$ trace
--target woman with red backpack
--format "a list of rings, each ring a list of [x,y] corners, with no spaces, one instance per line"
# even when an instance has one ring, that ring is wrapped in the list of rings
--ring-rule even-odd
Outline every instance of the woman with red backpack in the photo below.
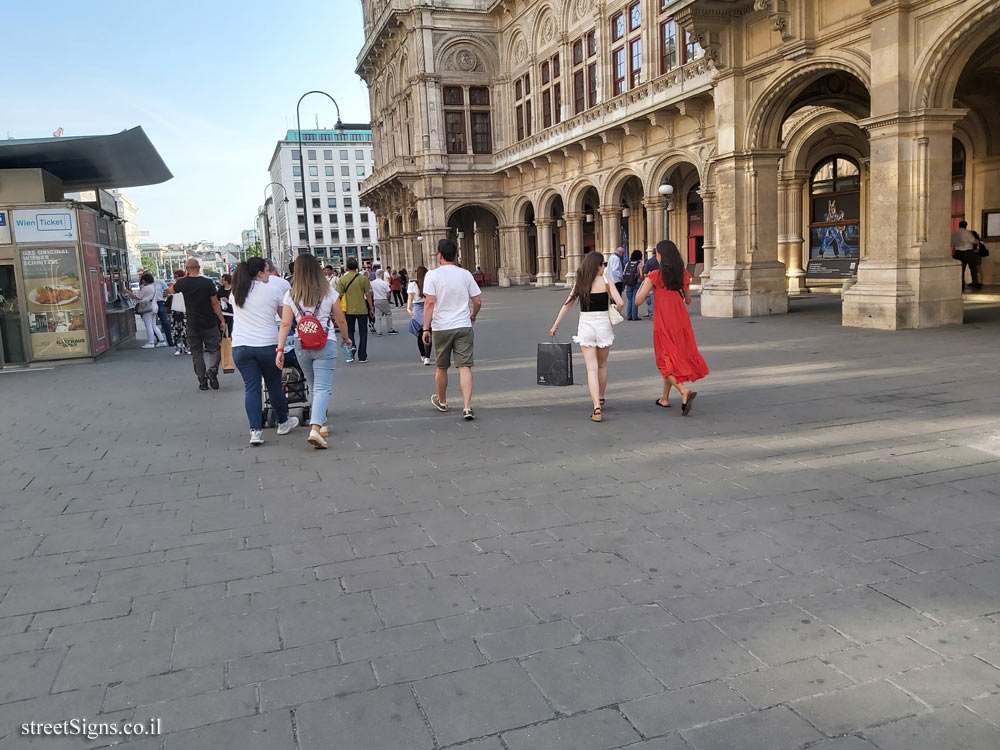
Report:
[[[334,322],[340,332],[342,343],[352,348],[353,343],[348,336],[346,318],[338,302],[339,295],[324,276],[320,263],[313,255],[305,254],[297,256],[291,288],[284,296],[275,362],[278,368],[284,367],[284,345],[294,322],[296,326],[295,354],[307,380],[311,396],[311,426],[308,442],[318,449],[328,448],[327,414],[338,349],[332,329]]]

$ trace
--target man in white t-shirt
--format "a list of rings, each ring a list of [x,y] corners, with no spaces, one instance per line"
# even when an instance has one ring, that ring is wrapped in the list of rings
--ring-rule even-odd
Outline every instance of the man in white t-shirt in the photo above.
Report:
[[[392,311],[389,299],[391,286],[384,279],[384,272],[378,268],[375,280],[371,282],[376,321],[378,325],[377,335],[382,336],[384,332],[394,336],[398,333],[392,326]]]
[[[288,281],[281,277],[280,273],[272,259],[268,258],[266,260],[268,272],[272,275],[268,283],[277,283],[276,289],[281,290],[281,299],[291,289],[291,285]]]
[[[468,421],[476,418],[471,406],[473,391],[473,326],[482,306],[480,289],[470,272],[455,265],[458,251],[454,241],[443,239],[437,244],[439,267],[427,273],[423,285],[425,300],[422,337],[425,344],[430,344],[433,330],[433,347],[436,353],[436,394],[431,397],[432,404],[441,412],[448,411],[446,395],[449,369],[454,351],[455,366],[458,370],[463,401],[463,418]]]

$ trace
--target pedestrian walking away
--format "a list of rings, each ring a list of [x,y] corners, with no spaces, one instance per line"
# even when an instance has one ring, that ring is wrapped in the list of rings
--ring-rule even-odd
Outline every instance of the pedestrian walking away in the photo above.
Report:
[[[219,389],[218,372],[221,359],[221,337],[226,328],[214,282],[200,274],[200,263],[196,258],[189,258],[185,266],[187,274],[174,282],[174,293],[183,294],[187,325],[186,334],[200,390]],[[206,365],[205,354],[209,358]]]
[[[376,279],[371,282],[374,308],[378,330],[376,334],[382,337],[383,333],[393,336],[397,334],[392,324],[392,309],[390,301],[391,288],[389,284],[384,278],[384,273],[380,268],[376,273]]]
[[[262,382],[267,389],[277,424],[277,434],[285,435],[298,425],[298,417],[289,416],[288,404],[282,381],[282,370],[276,363],[279,329],[277,317],[281,310],[286,292],[283,286],[275,283],[275,278],[269,271],[265,260],[255,257],[239,263],[234,274],[231,299],[234,312],[233,357],[245,385],[245,407],[250,429],[250,444],[255,446],[263,443],[263,417]]]
[[[643,277],[642,269],[643,261],[642,251],[633,250],[623,272],[623,280],[625,292],[626,306],[625,319],[639,321],[638,307],[635,303],[635,295]]]
[[[448,372],[453,356],[455,365],[458,370],[463,401],[463,418],[468,421],[475,419],[475,414],[471,407],[473,392],[474,340],[473,327],[481,309],[481,291],[470,272],[455,265],[458,251],[454,241],[442,238],[438,243],[437,252],[439,267],[426,273],[422,284],[425,302],[423,331],[422,335],[425,346],[432,344],[436,354],[436,392],[431,398],[432,403],[439,411],[448,412],[447,397]]]
[[[407,290],[407,311],[411,317],[409,328],[410,333],[416,337],[421,363],[427,367],[431,364],[430,354],[431,350],[431,344],[425,344],[423,334],[425,299],[423,289],[423,285],[428,269],[420,265],[415,271],[415,279],[409,282]]]
[[[157,313],[156,288],[152,274],[145,271],[140,278],[140,287],[137,294],[126,290],[129,295],[138,302],[136,312],[140,315],[146,330],[147,342],[140,348],[149,349],[168,346],[166,339],[156,324]]]
[[[961,262],[962,268],[962,289],[966,289],[965,276],[965,269],[969,268],[970,282],[969,286],[973,289],[982,289],[979,274],[982,258],[978,250],[980,242],[976,236],[968,228],[967,221],[959,221],[959,227],[951,236],[952,253],[953,257]]]
[[[319,261],[310,254],[298,255],[291,290],[284,295],[280,328],[278,336],[275,364],[280,369],[284,368],[285,344],[293,323],[298,325],[298,334],[294,346],[296,357],[305,375],[311,395],[310,432],[306,441],[318,449],[328,448],[328,409],[338,350],[336,338],[331,335],[331,318],[340,330],[341,342],[350,348],[352,343],[347,333],[347,322],[338,302],[339,294],[331,287],[321,271]],[[306,330],[310,326],[315,330]]]
[[[561,308],[549,333],[554,338],[561,323],[575,302],[579,302],[580,314],[577,334],[572,339],[580,346],[587,370],[588,386],[593,408],[590,419],[596,422],[602,422],[608,378],[607,362],[615,338],[609,312],[613,303],[621,313],[624,303],[616,287],[607,280],[603,273],[606,266],[602,254],[592,251],[585,256],[577,273],[573,289]]]
[[[610,257],[607,262],[607,275],[612,283],[616,288],[620,296],[624,290],[624,281],[623,281],[625,262],[625,247],[618,247]]]
[[[168,297],[167,301],[170,312],[172,334],[174,342],[174,356],[189,355],[190,351],[188,345],[186,329],[187,325],[185,304],[183,295],[175,292],[174,285],[172,282],[167,291]],[[174,281],[184,277],[186,272],[177,268],[174,273]]]
[[[659,264],[655,250],[650,248],[649,256],[643,266],[643,280],[653,271],[659,269]],[[654,307],[655,290],[651,290],[646,298],[647,312],[647,318],[652,320]]]
[[[364,273],[359,273],[359,266],[357,258],[352,257],[347,260],[347,273],[341,276],[335,287],[340,299],[341,308],[346,314],[348,338],[352,340],[356,349],[351,351],[360,364],[368,361],[367,343],[369,330],[368,324],[373,302],[371,283]]]
[[[392,304],[397,307],[402,307],[405,303],[403,289],[403,282],[402,278],[397,270],[390,270],[390,274],[388,279],[392,296]]]
[[[231,302],[232,276],[227,273],[220,276],[220,285],[217,293],[226,323],[227,329],[227,335],[231,338],[233,330],[233,314]]]
[[[154,277],[154,285],[156,289],[155,299],[157,304],[157,316],[159,321],[168,346],[174,346],[170,317],[166,304],[166,294],[168,287],[167,282]]]
[[[650,291],[656,289],[653,328],[653,336],[656,365],[663,379],[662,395],[654,402],[657,407],[670,408],[670,391],[675,387],[682,397],[681,412],[683,416],[689,415],[697,392],[684,385],[701,379],[710,374],[707,365],[698,350],[687,307],[691,304],[690,284],[691,277],[675,244],[670,241],[660,241],[656,247],[659,263],[659,270],[652,271],[643,282],[636,296],[637,304],[641,305]]]
[[[282,293],[283,294],[290,290],[290,282],[282,277],[279,270],[271,258],[264,259],[270,276],[269,283],[276,282],[276,288],[281,289]],[[290,262],[289,266],[290,272],[293,266]]]

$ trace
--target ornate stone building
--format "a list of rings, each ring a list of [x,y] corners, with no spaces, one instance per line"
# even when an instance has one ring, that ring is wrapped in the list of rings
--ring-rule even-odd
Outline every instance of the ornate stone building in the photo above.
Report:
[[[366,38],[357,69],[370,87],[376,149],[374,174],[361,186],[363,201],[377,213],[383,250],[392,265],[431,265],[438,238],[457,238],[466,266],[479,265],[503,284],[569,283],[584,253],[623,246],[645,250],[668,233],[702,279],[702,315],[730,317],[786,312],[789,292],[801,289],[823,271],[857,277],[843,295],[843,324],[888,329],[922,327],[962,322],[961,268],[950,256],[949,233],[961,218],[985,234],[1000,234],[1000,0],[369,0],[363,0]],[[997,277],[991,257],[984,266],[987,282]]]

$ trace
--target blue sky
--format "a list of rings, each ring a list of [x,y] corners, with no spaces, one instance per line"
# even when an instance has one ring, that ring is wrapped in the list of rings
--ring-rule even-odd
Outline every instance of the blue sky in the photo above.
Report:
[[[336,0],[265,2],[258,0],[144,0],[138,3],[119,0],[11,2],[0,18],[8,76],[5,96],[0,101],[0,138],[48,137],[61,126],[67,135],[105,134],[141,124],[175,177],[161,185],[126,190],[139,207],[138,228],[149,231],[148,242],[240,241],[240,231],[251,227],[269,177],[266,169],[277,140],[295,125],[295,104],[301,94],[312,89],[326,90],[338,101],[344,122],[367,122],[370,117],[366,85],[353,73],[364,36],[359,0]],[[302,121],[313,126],[317,113],[324,128],[336,122],[332,103],[316,94],[302,102]]]

